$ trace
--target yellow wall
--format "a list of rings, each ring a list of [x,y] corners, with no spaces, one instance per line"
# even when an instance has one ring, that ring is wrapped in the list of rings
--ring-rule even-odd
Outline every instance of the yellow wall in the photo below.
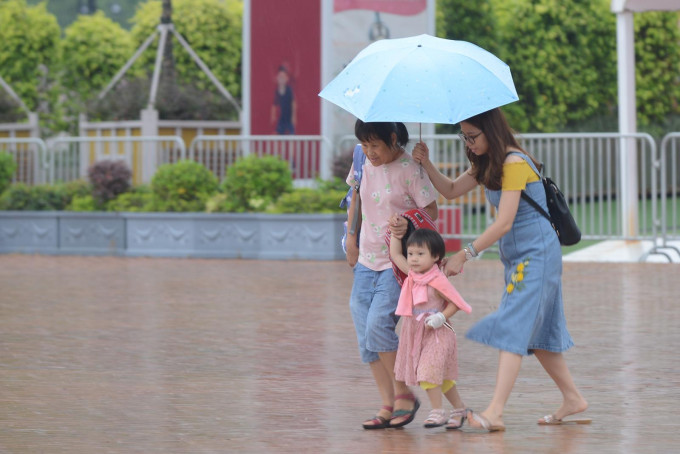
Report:
[[[14,137],[17,138],[30,138],[30,131],[16,131]],[[0,138],[10,138],[10,131],[0,131]]]
[[[142,183],[141,155],[142,151],[142,144],[139,142],[134,142],[128,143],[124,142],[110,143],[98,143],[94,142],[89,144],[89,163],[95,162],[97,147],[101,147],[102,153],[113,157],[121,157],[125,156],[125,151],[128,146],[131,151],[131,158],[132,182],[136,185]],[[114,135],[110,129],[101,131],[101,137],[125,137],[127,134],[127,128],[116,129]],[[141,128],[134,128],[129,131],[132,136],[141,136]],[[92,130],[87,132],[87,137],[97,137],[96,131]]]

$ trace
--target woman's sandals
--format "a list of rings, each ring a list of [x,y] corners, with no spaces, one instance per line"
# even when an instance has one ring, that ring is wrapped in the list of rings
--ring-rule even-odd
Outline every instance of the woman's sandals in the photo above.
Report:
[[[589,424],[593,421],[588,418],[570,419],[566,420],[562,419],[558,419],[553,415],[547,415],[538,420],[538,425],[556,425],[579,424]]]
[[[497,425],[493,424],[486,418],[483,415],[475,413],[471,410],[467,410],[468,425],[474,429],[482,430],[488,432],[500,432],[505,431],[505,425]],[[479,426],[472,426],[469,421],[475,421]]]

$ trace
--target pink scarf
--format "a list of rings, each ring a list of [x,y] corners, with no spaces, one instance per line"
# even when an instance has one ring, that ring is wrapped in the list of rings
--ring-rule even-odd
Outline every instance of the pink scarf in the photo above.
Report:
[[[427,273],[417,273],[413,271],[409,271],[408,276],[403,284],[398,304],[396,311],[396,315],[403,316],[412,316],[412,310],[415,305],[426,303],[428,301],[427,296],[428,285],[432,287],[457,306],[466,313],[471,313],[471,308],[465,301],[439,268],[435,265]]]

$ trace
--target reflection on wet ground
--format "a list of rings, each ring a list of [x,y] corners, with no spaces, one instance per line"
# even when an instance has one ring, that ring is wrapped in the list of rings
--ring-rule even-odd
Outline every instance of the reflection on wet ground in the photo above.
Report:
[[[595,420],[591,426],[547,427],[535,425],[536,418],[552,412],[560,402],[560,394],[534,358],[527,358],[507,407],[505,433],[485,434],[422,428],[428,410],[425,393],[419,390],[423,408],[413,423],[402,430],[364,431],[360,423],[376,412],[380,403],[367,366],[360,364],[347,302],[352,276],[344,262],[289,262],[3,255],[0,264],[0,453],[259,453],[264,452],[365,453],[461,452],[526,453],[596,453],[675,452],[680,442],[675,414],[680,395],[680,369],[677,363],[680,334],[680,316],[677,304],[680,287],[680,268],[673,264],[565,263],[564,291],[569,329],[577,345],[566,355],[574,377],[592,406],[586,415]],[[463,334],[476,319],[493,310],[501,294],[502,267],[499,262],[484,260],[470,265],[454,282],[473,307],[473,314],[456,316],[457,331]],[[460,392],[468,406],[482,410],[493,391],[497,352],[459,337]]]

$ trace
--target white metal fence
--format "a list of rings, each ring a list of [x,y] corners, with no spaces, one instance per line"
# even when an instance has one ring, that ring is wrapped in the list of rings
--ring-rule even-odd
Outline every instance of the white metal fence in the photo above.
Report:
[[[589,133],[558,133],[552,134],[518,134],[522,146],[545,165],[544,173],[556,182],[569,202],[570,208],[582,231],[584,240],[620,239],[625,240],[652,240],[654,245],[647,254],[663,254],[663,248],[670,247],[667,242],[680,240],[680,211],[678,170],[680,159],[680,132],[666,135],[659,148],[652,137],[647,134]],[[460,232],[446,237],[468,240],[480,234],[493,219],[493,209],[485,200],[483,189],[479,187],[467,195],[452,201],[440,200],[441,206],[458,206],[463,214]],[[429,145],[432,160],[444,174],[453,179],[469,166],[462,142],[457,135],[425,135],[421,138]],[[630,207],[622,197],[623,150],[626,145],[632,148],[637,166],[636,181],[627,181],[627,184],[636,186],[637,203]],[[355,136],[345,136],[339,141],[336,148],[338,153],[347,153],[356,143]],[[633,233],[627,233],[623,227],[627,215],[633,215],[636,227]]]
[[[91,137],[60,137],[51,141],[48,155],[49,182],[69,181],[86,176],[88,167],[93,163],[102,160],[121,160],[126,162],[133,171],[133,180],[135,184],[149,182],[157,166],[186,158],[186,148],[182,138],[174,136],[113,136]]]
[[[327,179],[331,177],[332,153],[332,146],[329,140],[322,136],[275,136],[269,135],[247,136],[223,135],[199,135],[193,139],[189,147],[189,155],[190,159],[200,162],[213,171],[220,180],[224,178],[226,169],[239,158],[253,154],[260,156],[269,155],[278,156],[289,163],[294,178],[300,185],[312,184],[315,178]]]
[[[668,242],[680,241],[680,132],[666,135],[658,144],[647,134],[590,133],[526,134],[518,136],[523,146],[545,165],[545,174],[555,180],[565,194],[585,240],[619,239],[632,240],[652,240],[654,245],[648,253],[664,254],[664,249],[673,247]],[[38,138],[0,138],[0,151],[8,151],[19,165],[13,180],[34,184],[68,181],[86,176],[87,166],[101,159],[124,159],[138,172],[135,183],[148,180],[158,165],[186,158],[202,163],[222,179],[228,167],[241,157],[249,155],[277,155],[288,161],[299,186],[312,184],[315,178],[330,179],[334,158],[353,149],[356,139],[352,136],[343,137],[334,147],[323,136],[262,136],[200,135],[195,137],[187,150],[180,136],[147,136],[65,137],[52,140],[48,145]],[[467,240],[476,236],[493,220],[493,211],[486,201],[481,187],[454,201],[439,200],[443,207],[460,207],[462,223],[458,232],[449,234],[449,238]],[[426,135],[422,138],[430,147],[432,159],[447,176],[454,178],[469,165],[461,141],[457,135]],[[626,180],[638,196],[632,207],[622,199],[622,158],[626,146],[632,149],[637,166],[635,181]],[[632,212],[636,227],[633,233],[626,233],[623,226],[627,209]]]
[[[47,149],[46,145],[40,138],[0,138],[0,151],[9,153],[14,159],[17,164],[17,169],[12,179],[13,184],[19,182],[31,185],[43,184],[48,182]]]
[[[669,244],[670,241],[679,242],[680,240],[680,132],[675,132],[666,135],[661,141],[660,146],[658,169],[660,176],[660,186],[661,198],[665,203],[661,203],[661,216],[660,237],[655,243],[655,248],[654,252],[663,252],[664,249],[673,249],[680,254],[680,250]]]

